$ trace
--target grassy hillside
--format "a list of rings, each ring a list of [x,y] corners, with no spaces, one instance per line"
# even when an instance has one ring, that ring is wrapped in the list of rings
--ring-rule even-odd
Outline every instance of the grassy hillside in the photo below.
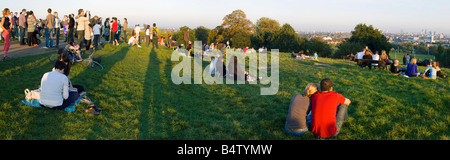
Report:
[[[174,85],[171,80],[171,70],[179,62],[172,62],[170,58],[172,51],[163,47],[158,50],[147,48],[128,47],[124,43],[120,46],[106,45],[104,49],[97,51],[96,55],[101,55],[105,70],[98,72],[87,69],[80,64],[75,64],[72,68],[70,77],[73,83],[85,86],[91,99],[104,110],[97,116],[84,113],[85,103],[74,112],[70,113],[26,106],[20,102],[24,97],[23,89],[35,89],[39,87],[42,75],[53,67],[48,58],[52,53],[0,61],[0,139],[149,139],[181,139],[185,140],[212,139],[271,139],[315,139],[311,132],[299,137],[292,136],[284,131],[284,123],[289,105],[290,98],[295,94],[303,91],[307,83],[313,82],[318,83],[325,77],[333,80],[335,90],[350,99],[352,103],[349,107],[349,120],[344,123],[338,139],[430,139],[434,140],[449,139],[449,122],[450,90],[449,79],[426,80],[419,78],[407,78],[393,75],[386,71],[362,69],[348,61],[321,58],[321,63],[326,63],[331,65],[315,66],[314,62],[291,59],[287,53],[280,53],[280,87],[277,95],[269,96],[260,96],[261,85],[205,85]],[[444,74],[450,74],[450,69],[443,69]],[[202,63],[205,68],[207,63]],[[418,68],[423,71],[423,67]]]

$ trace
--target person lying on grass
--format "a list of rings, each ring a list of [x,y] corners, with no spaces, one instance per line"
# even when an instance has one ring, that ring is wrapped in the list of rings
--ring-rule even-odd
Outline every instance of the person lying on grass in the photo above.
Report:
[[[311,96],[317,92],[318,90],[318,85],[315,83],[309,83],[306,87],[304,92],[302,93],[295,94],[291,99],[289,110],[286,120],[285,126],[285,130],[289,133],[298,136],[302,135],[307,132],[310,128],[310,120],[308,123],[308,120],[307,115],[310,113],[311,109],[310,100]]]
[[[330,79],[326,78],[321,81],[320,84],[321,92],[318,92],[311,96],[311,130],[314,135],[318,138],[331,138],[336,137],[339,133],[343,123],[348,117],[347,109],[351,102],[350,100],[346,98],[342,95],[334,91],[333,90],[333,84]]]

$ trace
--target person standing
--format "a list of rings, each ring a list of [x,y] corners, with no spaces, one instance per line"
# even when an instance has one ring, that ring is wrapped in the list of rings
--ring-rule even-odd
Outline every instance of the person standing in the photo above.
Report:
[[[45,36],[46,46],[43,48],[49,48],[53,47],[53,31],[55,24],[55,17],[51,14],[52,10],[50,8],[46,11],[48,11],[48,14],[46,18],[45,25]]]
[[[94,40],[94,48],[97,48],[98,46],[101,33],[101,22],[99,21],[95,23],[98,23],[96,24],[95,24],[93,28]]]
[[[153,23],[153,27],[151,31],[152,33],[151,32],[152,36],[151,35],[152,39],[152,47],[155,48],[155,45],[157,49],[159,49],[159,45],[157,44],[158,42],[158,36],[159,30],[156,26],[156,23]]]
[[[56,37],[56,45],[57,49],[59,47],[60,31],[60,27],[61,23],[60,25],[61,22],[58,16],[58,13],[56,12],[54,12],[55,21],[54,30]]]
[[[10,42],[10,38],[11,24],[9,16],[10,16],[10,10],[7,8],[5,8],[2,13],[3,15],[3,19],[2,17],[0,27],[2,28],[3,32],[1,33],[5,40],[4,45],[4,50],[3,48],[4,55],[3,60],[10,57],[7,56],[8,50],[9,52]]]
[[[64,15],[63,22],[62,20],[63,26],[63,32],[65,35],[65,41],[63,42],[67,42],[68,38],[68,32],[69,20],[67,15]]]
[[[314,94],[311,98],[311,130],[315,137],[322,139],[336,137],[339,133],[343,123],[348,117],[347,109],[351,102],[350,100],[346,98],[342,95],[334,91],[333,90],[333,84],[330,79],[326,78],[320,82],[320,87],[321,91]]]
[[[12,29],[11,33],[12,32],[11,36],[12,36],[14,40],[19,37],[18,32],[19,28],[18,25],[18,21],[17,12],[15,12],[11,19],[12,19],[11,21],[12,25]]]
[[[124,35],[123,33],[124,37],[124,41],[128,40],[127,39],[127,35],[128,23],[127,18],[124,18],[124,24],[122,25],[123,31]]]
[[[86,44],[85,49],[86,49],[86,53],[89,53],[91,44],[91,38],[92,28],[90,24],[90,21],[89,21],[91,18],[90,11],[86,11],[86,15],[85,13],[84,18],[78,18],[83,21],[85,22],[83,22],[84,26],[84,39],[86,40]],[[81,36],[83,36],[82,34]]]
[[[117,38],[116,40],[116,36],[118,31],[118,26],[117,19],[118,18],[114,17],[112,18],[113,22],[111,26],[111,38],[113,45],[118,46],[119,44]]]
[[[78,15],[75,18],[77,22],[77,44],[82,48],[85,32],[85,24],[84,24],[87,18],[84,15],[84,11],[83,9],[79,9],[78,11]]]
[[[147,25],[146,30],[145,28],[146,37],[145,35],[146,46],[148,49],[151,39],[151,35],[150,37],[151,33],[150,25]]]
[[[106,43],[109,43],[110,31],[110,18],[106,18],[105,22],[104,23],[104,36]]]
[[[69,16],[68,31],[69,29],[68,34],[68,38],[67,42],[71,41],[69,40],[74,40],[74,31],[75,27],[74,29],[75,25],[74,14],[70,14]]]
[[[189,28],[187,28],[187,29],[184,33],[185,48],[187,48],[187,44],[188,45],[190,40],[189,33]]]
[[[27,19],[27,30],[28,32],[27,37],[28,46],[30,46],[34,44],[34,46],[38,46],[36,36],[37,38],[37,32],[36,27],[37,21],[34,15],[33,11],[29,11]]]
[[[23,9],[19,17],[19,24],[20,32],[19,30],[20,34],[19,39],[20,45],[25,45],[25,36],[27,29],[26,13],[26,9]]]

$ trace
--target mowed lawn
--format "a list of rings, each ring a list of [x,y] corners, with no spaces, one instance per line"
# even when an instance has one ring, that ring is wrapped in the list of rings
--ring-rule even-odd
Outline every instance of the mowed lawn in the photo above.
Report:
[[[87,69],[79,63],[73,65],[70,76],[73,84],[83,85],[88,92],[88,96],[103,110],[99,116],[84,113],[85,103],[78,106],[76,112],[70,113],[26,106],[20,102],[24,97],[24,89],[38,89],[43,74],[51,70],[53,66],[48,59],[51,53],[0,61],[0,139],[27,140],[55,139],[60,140],[76,139],[99,140],[161,140],[303,140],[315,139],[311,132],[299,137],[290,135],[284,131],[284,125],[289,106],[290,98],[295,94],[303,91],[306,85],[311,82],[319,83],[322,78],[331,78],[334,83],[334,89],[352,101],[349,107],[349,120],[344,123],[340,135],[335,139],[346,140],[383,140],[387,139],[428,140],[448,140],[450,135],[448,126],[450,122],[449,108],[450,104],[450,79],[427,80],[419,78],[408,78],[393,75],[386,71],[362,69],[349,61],[321,58],[319,62],[331,65],[316,66],[313,61],[299,61],[291,58],[289,53],[280,53],[280,85],[278,94],[270,96],[260,96],[260,89],[264,85],[256,84],[238,84],[210,85],[205,84],[174,85],[171,80],[172,68],[180,61],[170,61],[172,50],[162,47],[158,49],[129,47],[125,44],[114,46],[108,44],[102,49],[97,51],[96,55],[102,56],[103,71],[99,72]],[[444,74],[450,74],[450,69],[443,68]],[[425,67],[418,67],[422,72]],[[204,62],[203,68],[209,64]]]

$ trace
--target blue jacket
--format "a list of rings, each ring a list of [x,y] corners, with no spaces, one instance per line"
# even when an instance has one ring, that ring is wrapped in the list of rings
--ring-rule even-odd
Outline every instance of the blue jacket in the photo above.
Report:
[[[409,63],[407,67],[407,69],[406,74],[409,75],[417,76],[417,73],[419,73],[418,69],[417,64],[415,64]]]

